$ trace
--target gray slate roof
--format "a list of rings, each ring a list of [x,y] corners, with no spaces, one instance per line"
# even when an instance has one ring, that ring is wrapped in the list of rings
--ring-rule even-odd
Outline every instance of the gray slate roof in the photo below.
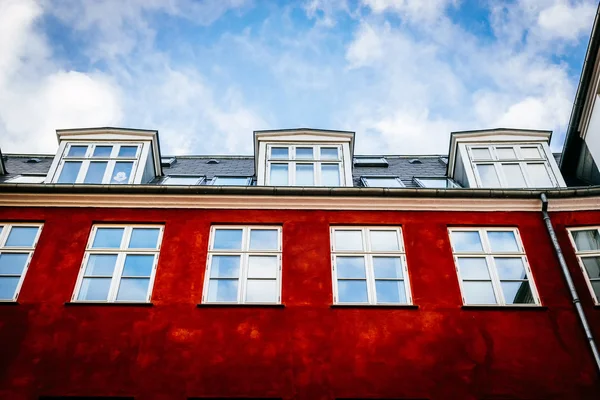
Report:
[[[441,158],[447,155],[408,156],[391,155],[384,156],[388,163],[388,167],[353,167],[353,174],[354,186],[362,186],[361,176],[397,176],[402,180],[406,187],[417,187],[413,180],[414,177],[444,177],[446,173],[446,165]],[[211,179],[216,176],[233,176],[254,177],[254,156],[178,156],[175,163],[170,167],[163,167],[164,176],[173,175],[197,175]],[[23,155],[11,154],[2,156],[5,162],[7,175],[0,177],[0,182],[7,180],[17,175],[46,174],[50,168],[54,155]],[[160,178],[151,183],[158,184],[164,178]],[[558,163],[560,154],[556,152],[555,157]],[[217,164],[208,163],[210,160],[218,160]],[[413,159],[421,162],[410,163]]]

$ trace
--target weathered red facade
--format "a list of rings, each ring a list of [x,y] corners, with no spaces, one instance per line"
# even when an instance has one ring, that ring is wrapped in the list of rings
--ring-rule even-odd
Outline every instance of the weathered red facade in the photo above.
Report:
[[[329,211],[49,208],[0,208],[0,221],[44,221],[43,230],[16,304],[0,304],[0,399],[36,399],[40,396],[131,396],[137,399],[184,399],[192,397],[234,397],[299,399],[372,398],[401,399],[600,399],[600,381],[540,213],[530,212],[404,212]],[[165,228],[151,306],[69,304],[92,224],[103,222],[144,222],[165,224]],[[210,224],[282,224],[283,232],[282,307],[254,306],[200,306]],[[402,225],[415,307],[332,307],[332,286],[329,227],[335,225]],[[447,226],[510,226],[519,228],[543,307],[520,309],[501,307],[463,308],[448,235]],[[599,212],[553,213],[552,218],[594,334],[600,338],[600,310],[594,307],[564,227],[600,224]]]

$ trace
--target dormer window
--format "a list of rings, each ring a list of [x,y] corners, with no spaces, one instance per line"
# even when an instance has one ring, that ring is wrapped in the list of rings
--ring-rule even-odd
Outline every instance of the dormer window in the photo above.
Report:
[[[257,172],[257,185],[278,186],[322,186],[329,187],[352,186],[352,151],[354,134],[350,132],[307,129],[264,131],[255,131],[255,168]]]
[[[520,189],[527,188],[540,189],[566,186],[549,146],[551,132],[545,131],[506,129],[494,129],[478,131],[453,132],[451,138],[447,177],[452,179],[464,188],[503,188]]]
[[[557,187],[557,182],[540,145],[526,145],[467,146],[478,183],[480,187],[489,188],[540,188]]]
[[[311,146],[290,144],[285,146],[273,145],[267,146],[269,151],[267,185],[274,186],[340,186],[342,173],[341,150],[340,146]]]
[[[132,184],[147,183],[162,175],[160,152],[158,142],[158,135],[156,131],[114,128],[92,128],[88,129],[58,130],[59,148],[46,179],[46,183],[71,184]]]
[[[69,143],[65,148],[64,155],[58,167],[56,183],[113,184],[127,184],[132,183],[138,161],[141,145],[136,143],[118,144],[96,144],[92,143],[80,144]]]

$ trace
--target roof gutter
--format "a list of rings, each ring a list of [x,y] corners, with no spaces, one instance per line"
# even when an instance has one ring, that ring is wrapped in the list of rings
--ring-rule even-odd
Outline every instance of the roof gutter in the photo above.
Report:
[[[312,196],[335,197],[379,197],[402,198],[468,198],[539,199],[544,192],[548,198],[563,198],[600,196],[600,186],[561,188],[546,190],[500,189],[457,189],[401,188],[338,187],[334,188],[326,187],[282,187],[260,186],[178,186],[156,185],[95,185],[45,184],[1,183],[0,188],[0,194],[8,193],[103,194],[122,195],[126,194],[213,195],[281,196]]]

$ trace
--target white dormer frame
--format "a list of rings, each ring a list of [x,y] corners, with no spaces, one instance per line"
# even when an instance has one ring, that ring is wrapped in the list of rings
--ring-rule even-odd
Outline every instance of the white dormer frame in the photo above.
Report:
[[[67,129],[56,131],[59,147],[44,183],[54,183],[58,180],[64,161],[68,159],[67,152],[71,145],[88,145],[88,151],[93,151],[91,146],[100,145],[138,145],[136,159],[132,171],[132,179],[129,180],[128,184],[138,184],[142,183],[145,168],[151,156],[155,177],[163,176],[158,135],[158,131],[108,127],[102,128]],[[82,181],[86,171],[82,166],[77,182]],[[104,158],[97,161],[106,161]],[[113,152],[118,151],[113,147]],[[86,157],[86,160],[94,160]]]
[[[312,129],[300,128],[301,129],[254,131],[255,170],[257,179],[257,185],[262,186],[266,185],[268,181],[268,152],[270,147],[285,146],[290,147],[290,152],[293,146],[300,147],[313,147],[317,153],[320,147],[338,147],[341,151],[340,156],[340,160],[334,162],[340,162],[340,186],[353,186],[352,173],[352,164],[354,148],[354,132],[342,131],[336,131]],[[306,159],[301,161],[310,162],[322,162],[326,164],[327,160],[321,160],[317,159],[313,160]],[[319,184],[318,177],[315,186]]]
[[[549,145],[552,131],[516,129],[505,129],[501,128],[488,130],[456,132],[451,134],[447,174],[449,178],[455,179],[456,166],[460,160],[464,166],[469,188],[476,188],[481,187],[479,179],[473,166],[474,162],[470,152],[473,147],[489,147],[493,152],[496,147],[525,146],[536,146],[541,150],[544,164],[548,170],[550,178],[557,187],[567,187]],[[519,155],[518,159],[506,162],[521,163],[528,160]],[[495,158],[494,162],[499,161]]]

